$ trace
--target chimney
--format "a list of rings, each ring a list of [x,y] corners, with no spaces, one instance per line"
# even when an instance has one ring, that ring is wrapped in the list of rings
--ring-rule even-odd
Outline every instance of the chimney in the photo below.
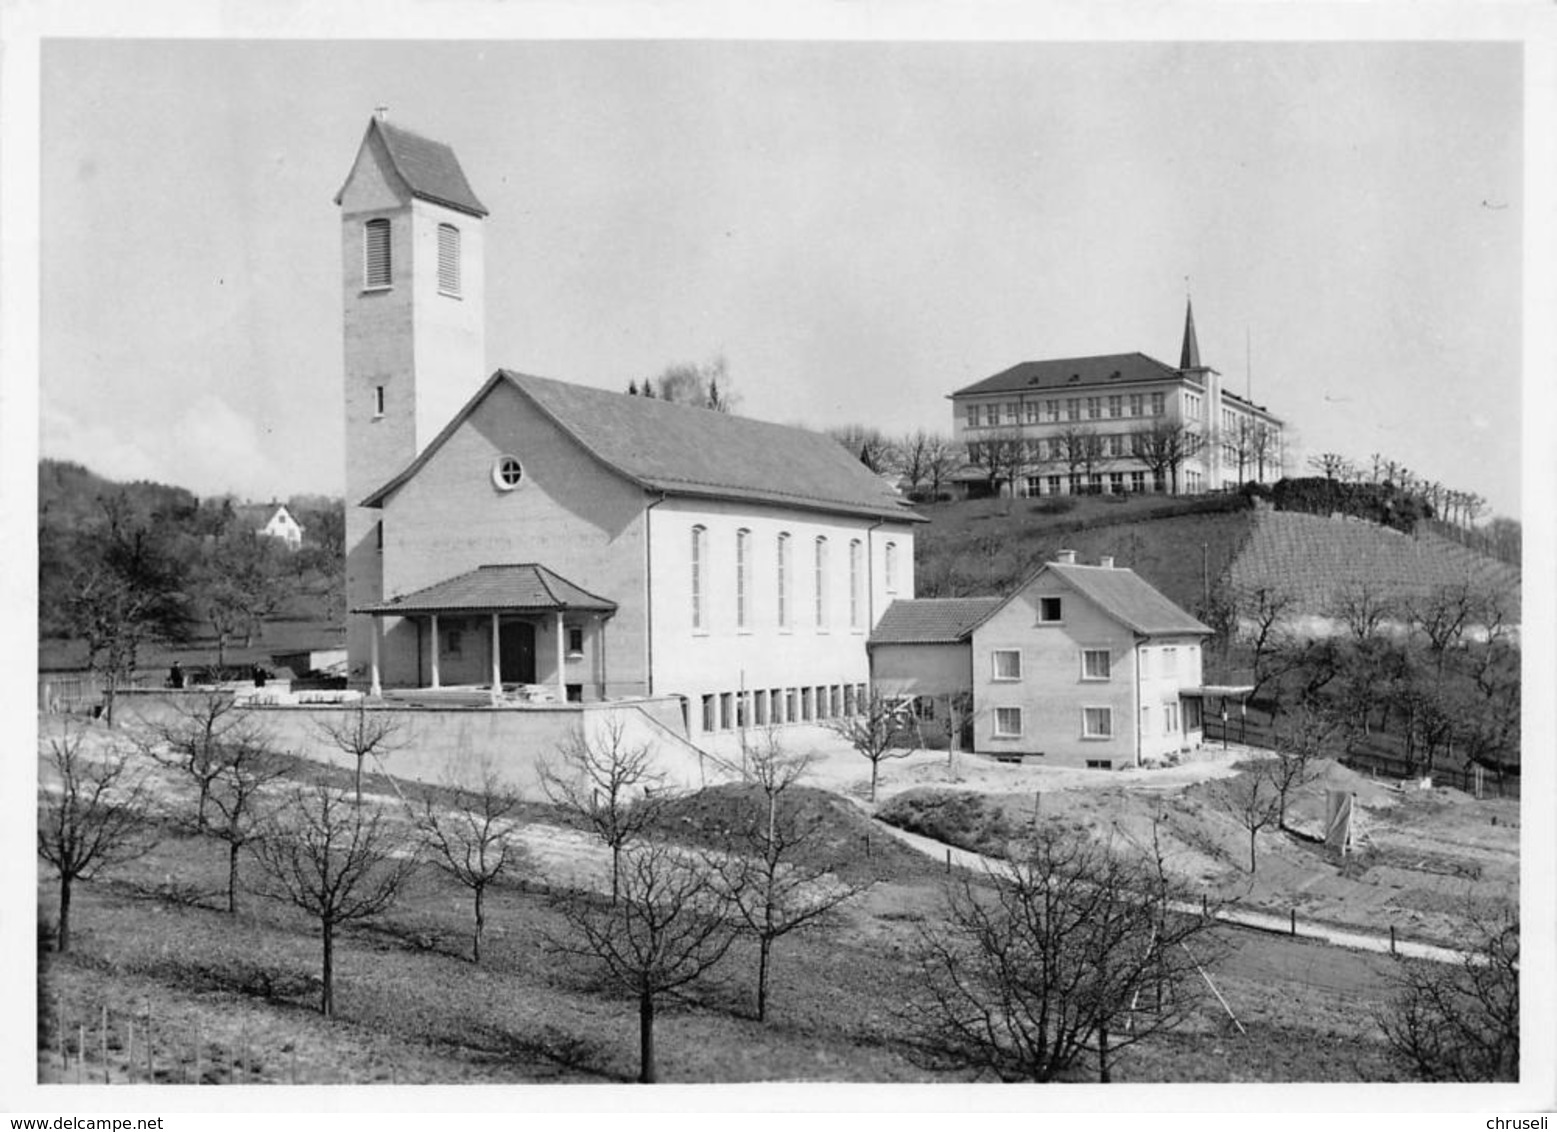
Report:
[[[1106,569],[1114,569],[1114,558],[1111,556],[1100,556],[1099,561],[1099,567]]]
[[[1076,552],[1071,549],[1062,549],[1057,552],[1055,561],[1059,564],[1075,565],[1076,560]]]

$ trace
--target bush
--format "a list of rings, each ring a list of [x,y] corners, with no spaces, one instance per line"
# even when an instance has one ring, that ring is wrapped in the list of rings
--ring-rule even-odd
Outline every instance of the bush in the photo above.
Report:
[[[1017,834],[998,803],[981,794],[915,788],[889,800],[878,812],[879,819],[905,830],[957,847],[993,856],[1005,856],[1008,843]]]

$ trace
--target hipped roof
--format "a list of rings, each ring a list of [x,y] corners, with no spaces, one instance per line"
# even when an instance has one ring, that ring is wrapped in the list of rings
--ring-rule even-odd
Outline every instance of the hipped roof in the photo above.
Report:
[[[538,563],[485,565],[406,595],[354,609],[354,613],[403,615],[408,614],[570,611],[615,612],[617,603],[587,591]]]

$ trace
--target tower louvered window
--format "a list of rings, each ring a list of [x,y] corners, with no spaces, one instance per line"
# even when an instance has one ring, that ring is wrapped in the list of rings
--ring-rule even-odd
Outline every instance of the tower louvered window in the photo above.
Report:
[[[386,288],[392,285],[391,229],[389,219],[373,219],[365,224],[364,288]]]
[[[440,224],[438,228],[438,288],[441,293],[453,296],[460,296],[460,230],[450,224]]]

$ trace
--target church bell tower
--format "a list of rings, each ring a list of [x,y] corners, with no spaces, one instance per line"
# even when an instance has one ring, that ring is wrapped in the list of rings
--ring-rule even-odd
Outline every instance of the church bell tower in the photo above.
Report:
[[[370,121],[347,180],[334,199],[341,209],[343,265],[347,649],[353,687],[366,685],[374,619],[349,611],[384,599],[382,553],[395,534],[383,526],[383,511],[358,504],[407,467],[451,418],[485,377],[483,206],[473,192],[451,148],[389,123],[380,111]]]

